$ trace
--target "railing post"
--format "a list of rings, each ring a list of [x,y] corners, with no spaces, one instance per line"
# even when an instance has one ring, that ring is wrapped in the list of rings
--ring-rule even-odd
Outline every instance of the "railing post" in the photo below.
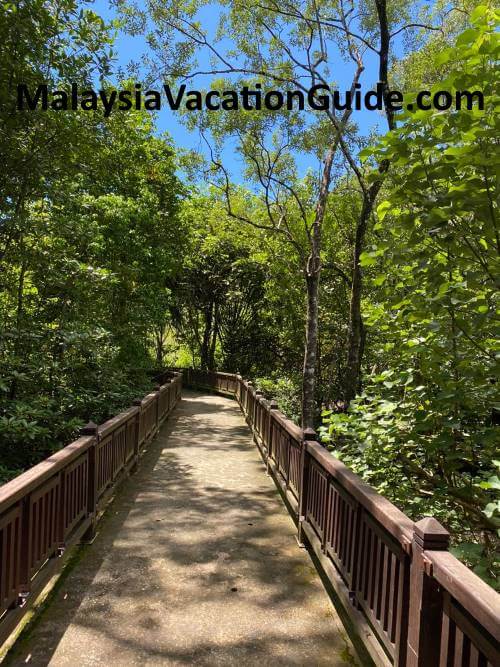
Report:
[[[175,404],[176,400],[176,387],[173,383],[173,379],[167,379],[164,384],[168,385],[167,394],[167,406],[165,418],[166,418]]]
[[[255,429],[257,418],[258,398],[257,393],[258,389],[255,389],[253,395],[252,417],[252,428],[255,432]]]
[[[279,410],[278,403],[272,398],[269,404],[268,421],[267,447],[267,451],[266,470],[268,475],[270,466],[269,461],[273,455],[273,444],[272,437],[273,433],[272,426],[272,412]]]
[[[169,412],[176,406],[178,398],[179,378],[175,378],[171,380],[168,390],[169,392]]]
[[[136,452],[137,461],[139,460],[140,450],[141,425],[142,413],[142,398],[138,398],[133,400],[133,405],[139,408],[136,419],[137,419],[136,426],[136,442],[137,454]]]
[[[263,393],[261,390],[257,390],[255,394],[255,411],[254,409],[255,416],[255,427],[254,429],[262,439],[261,428],[261,424],[259,418],[260,413],[261,415],[260,409],[261,405],[259,400],[263,397]]]
[[[133,406],[138,407],[134,422],[134,459],[133,470],[136,470],[138,465],[140,454],[140,427],[141,411],[142,399],[134,399]]]
[[[157,384],[157,385],[154,386],[154,391],[156,395],[154,401],[155,399],[155,428],[153,432],[152,436],[158,432],[159,428],[159,423],[160,413],[159,415],[160,392],[161,386]]]
[[[60,491],[58,515],[57,526],[58,541],[57,552],[57,556],[63,556],[65,549],[65,525],[67,505],[66,500],[67,487],[66,472],[67,471],[63,470],[59,473],[60,477]]]
[[[21,520],[21,539],[20,580],[18,600],[19,606],[23,606],[31,591],[31,582],[30,561],[32,546],[30,532],[30,496],[29,494],[22,499]]]
[[[410,572],[410,585],[407,651],[406,662],[406,667],[427,667],[440,664],[440,651],[442,612],[442,592],[436,580],[432,578],[432,568],[430,563],[425,557],[425,550],[447,550],[449,543],[449,533],[434,517],[426,517],[415,524],[412,546],[412,558]]]
[[[316,433],[312,428],[308,428],[303,431],[303,439],[301,443],[300,472],[300,484],[298,510],[298,527],[297,540],[300,546],[304,546],[303,535],[303,523],[306,519],[307,507],[307,499],[309,475],[309,455],[307,451],[307,442],[316,440]]]
[[[242,376],[241,382],[242,384],[242,398],[241,403],[242,409],[246,417],[247,405],[247,394],[248,396],[247,386],[245,382],[245,380]],[[244,394],[243,391],[243,386],[244,388]]]
[[[248,422],[248,412],[249,402],[250,392],[251,382],[247,380],[246,382],[245,397],[245,415]]]
[[[247,421],[250,421],[250,425],[252,428],[252,419],[250,415],[249,406],[249,400],[251,396],[253,400],[253,395],[251,390],[253,386],[252,380],[251,382],[250,379],[247,383],[247,395],[246,408],[245,412],[246,412]],[[253,412],[253,407],[252,409]],[[253,406],[253,402],[252,405]]]
[[[88,471],[88,476],[87,515],[91,518],[91,523],[88,529],[81,539],[84,541],[91,541],[95,538],[97,514],[98,488],[98,447],[99,437],[98,426],[91,421],[79,431],[82,436],[93,436],[94,440],[93,445],[89,448]]]

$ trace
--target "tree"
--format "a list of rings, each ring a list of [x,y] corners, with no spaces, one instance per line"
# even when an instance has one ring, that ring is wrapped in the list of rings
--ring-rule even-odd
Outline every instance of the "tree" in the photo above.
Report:
[[[499,505],[494,491],[500,487],[497,475],[498,420],[495,406],[498,399],[496,329],[500,246],[497,185],[494,174],[498,166],[498,136],[494,92],[498,86],[498,73],[494,66],[498,51],[495,12],[482,5],[471,14],[472,26],[458,37],[456,46],[438,54],[438,63],[447,66],[448,77],[433,88],[454,92],[458,90],[483,91],[486,104],[483,112],[476,101],[473,109],[442,113],[437,110],[407,112],[402,126],[379,141],[374,151],[374,164],[389,158],[393,167],[386,183],[386,199],[378,206],[377,241],[361,258],[361,264],[372,273],[372,289],[378,290],[378,298],[365,307],[370,326],[382,334],[376,365],[366,389],[347,416],[329,415],[330,436],[339,446],[339,453],[417,517],[424,507],[443,517],[445,522],[461,534],[483,530],[482,539],[488,546],[500,524]],[[355,453],[358,446],[364,451],[361,456]]]
[[[63,86],[72,82],[90,85],[93,76],[105,76],[109,69],[112,38],[110,27],[93,11],[72,0],[57,0],[49,5],[41,0],[21,0],[17,3],[2,1],[0,8],[2,19],[0,23],[0,85],[2,92],[0,103],[0,158],[3,169],[0,191],[2,206],[0,216],[0,259],[4,256],[12,243],[19,238],[25,225],[26,209],[29,201],[49,191],[55,179],[63,173],[77,173],[79,165],[75,158],[84,144],[92,140],[84,129],[85,123],[75,114],[48,114],[38,111],[16,113],[18,83],[26,84],[30,90],[44,80],[50,86],[59,84]],[[96,144],[89,143],[88,150],[97,150]]]
[[[145,114],[131,113],[125,118],[105,118],[101,111],[16,111],[16,85],[21,82],[31,87],[45,80],[49,86],[67,88],[72,81],[89,86],[98,75],[104,88],[109,70],[111,29],[100,17],[73,1],[60,0],[52,3],[36,2],[2,3],[0,29],[0,82],[3,92],[0,110],[0,145],[3,173],[0,190],[0,432],[2,443],[0,475],[3,479],[35,463],[70,439],[81,422],[106,418],[134,398],[142,386],[149,386],[148,377],[139,369],[152,365],[149,340],[158,312],[151,306],[167,295],[166,279],[174,273],[182,255],[182,230],[176,217],[182,190],[175,172],[177,167],[173,148],[167,141],[153,136],[151,120]]]
[[[258,344],[266,345],[263,321],[266,273],[263,262],[253,255],[251,235],[238,234],[233,221],[229,219],[225,211],[213,196],[197,196],[186,202],[183,213],[190,229],[189,250],[177,289],[178,327],[179,333],[189,344],[202,368],[212,370],[220,363],[226,371],[250,373],[258,357],[265,358]]]
[[[364,68],[363,56],[367,49],[377,56],[380,82],[386,95],[388,85],[388,71],[392,34],[415,27],[405,3],[394,3],[388,11],[384,0],[363,3],[359,13],[341,3],[247,3],[237,0],[219,5],[221,14],[219,35],[210,36],[197,19],[198,3],[168,3],[149,0],[146,11],[139,11],[140,31],[147,30],[149,14],[152,18],[151,43],[159,56],[157,64],[170,80],[209,75],[229,76],[233,84],[249,85],[257,79],[261,84],[306,92],[311,85],[331,83],[329,51],[352,63],[351,92],[361,79]],[[316,415],[315,392],[317,359],[322,230],[338,150],[359,180],[364,197],[353,260],[353,269],[348,370],[348,386],[356,385],[360,362],[360,281],[359,260],[366,228],[380,184],[374,182],[367,188],[350,142],[354,131],[349,108],[338,116],[331,108],[310,116],[311,122],[289,112],[273,121],[270,114],[261,114],[259,121],[234,111],[226,123],[208,113],[200,121],[201,129],[209,129],[216,140],[234,137],[247,165],[247,173],[261,188],[263,209],[269,215],[266,224],[234,210],[230,201],[232,188],[229,176],[217,154],[211,156],[221,178],[219,184],[226,196],[228,211],[242,222],[257,225],[284,237],[298,256],[305,281],[306,305],[306,328],[303,373],[303,426],[314,426]],[[313,185],[314,200],[310,202],[310,188],[304,202],[299,198],[293,176],[294,167],[284,168],[284,160],[293,161],[299,151],[309,151],[319,157],[322,173]],[[209,65],[198,69],[195,62],[204,55]],[[232,43],[226,50],[220,42],[223,34]],[[297,230],[297,217],[301,229]]]

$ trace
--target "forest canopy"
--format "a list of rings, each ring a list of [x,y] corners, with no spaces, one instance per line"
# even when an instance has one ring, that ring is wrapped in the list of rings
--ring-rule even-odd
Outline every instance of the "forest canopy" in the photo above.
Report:
[[[119,0],[105,10],[81,0],[0,0],[0,480],[6,481],[68,443],[88,420],[101,421],[126,406],[149,385],[156,369],[188,366],[242,373],[299,424],[316,429],[326,447],[415,520],[431,513],[452,531],[456,553],[489,583],[495,585],[500,525],[500,499],[498,295],[500,242],[498,208],[498,13],[490,3],[455,2],[409,3],[403,0],[350,2],[248,2],[225,0],[217,4],[217,21],[208,20],[205,1]],[[187,133],[198,138],[196,150],[173,139],[151,108],[109,109],[101,101],[88,108],[17,109],[19,83],[29,90],[99,90],[146,91],[160,80],[177,90],[181,85],[221,91],[255,86],[306,91],[317,83],[352,90],[400,89],[409,101],[421,91],[481,91],[470,109],[383,110],[371,126],[352,109],[298,108],[174,111]],[[119,36],[143,36],[146,54],[126,66],[119,59]]]

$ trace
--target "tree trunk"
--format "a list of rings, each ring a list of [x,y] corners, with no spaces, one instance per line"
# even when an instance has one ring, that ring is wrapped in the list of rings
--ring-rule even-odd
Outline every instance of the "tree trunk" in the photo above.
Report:
[[[361,387],[361,366],[365,341],[365,334],[361,315],[362,273],[359,261],[360,256],[363,251],[368,222],[381,186],[383,176],[389,168],[389,160],[384,160],[379,164],[380,179],[371,185],[369,189],[364,191],[362,208],[357,225],[355,243],[353,254],[352,279],[348,336],[347,365],[344,381],[344,397],[348,403],[353,399]],[[380,31],[379,68],[379,80],[382,85],[386,118],[389,130],[395,129],[394,114],[387,105],[388,85],[388,74],[390,43],[391,38],[387,16],[386,0],[375,0]]]
[[[302,428],[314,428],[316,411],[315,402],[316,369],[317,361],[318,321],[319,303],[318,295],[319,289],[319,277],[320,273],[319,270],[310,275],[306,275],[307,301],[306,342],[304,357],[302,399]]]
[[[307,262],[305,273],[307,296],[306,337],[304,356],[302,391],[302,429],[315,428],[316,407],[315,398],[318,336],[319,298],[319,286],[321,267],[320,253],[321,249],[321,235],[331,178],[331,173],[333,161],[337,148],[338,142],[335,142],[329,149],[325,160],[315,216],[310,237],[311,250]]]
[[[21,341],[24,310],[24,288],[26,269],[26,261],[23,259],[20,271],[17,294],[16,332],[16,335],[14,347],[14,353],[16,364],[21,353]],[[17,379],[14,377],[11,382],[9,394],[9,399],[13,401],[16,397],[17,387]],[[24,248],[21,244],[21,250]]]
[[[362,283],[362,272],[360,264],[360,256],[363,251],[368,222],[376,198],[382,182],[376,182],[365,194],[363,198],[363,205],[357,225],[353,253],[352,277],[348,337],[347,362],[344,380],[344,398],[348,403],[353,399],[360,388],[361,380],[361,365],[364,346],[364,330],[361,311]]]
[[[156,362],[158,367],[161,367],[163,365],[164,353],[164,339],[165,329],[163,325],[158,325],[158,326],[155,332],[156,354]]]
[[[351,294],[350,305],[350,311],[348,337],[348,348],[347,363],[344,386],[344,398],[349,403],[355,396],[359,386],[361,363],[361,329],[362,325],[361,306],[361,295],[362,281],[361,270],[358,263],[355,258],[352,282],[353,286]]]
[[[218,328],[218,311],[217,304],[214,304],[214,310],[212,320],[212,327],[210,344],[209,348],[208,365],[208,370],[215,370],[215,355],[217,338]]]
[[[203,337],[200,352],[200,357],[201,367],[206,370],[208,370],[210,366],[210,347],[212,330],[213,312],[213,302],[207,307],[205,308],[204,317],[204,324]]]

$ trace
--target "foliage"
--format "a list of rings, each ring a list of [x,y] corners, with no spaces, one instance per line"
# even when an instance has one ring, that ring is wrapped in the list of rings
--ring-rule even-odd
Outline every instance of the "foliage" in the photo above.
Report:
[[[365,391],[352,403],[347,415],[325,411],[323,437],[333,443],[338,454],[380,490],[393,498],[414,517],[432,513],[461,535],[473,534],[484,542],[491,561],[492,531],[500,527],[498,492],[500,485],[494,469],[498,455],[498,347],[494,336],[498,320],[499,235],[495,171],[498,166],[498,69],[493,66],[498,56],[498,36],[494,11],[479,6],[472,14],[473,26],[459,36],[456,45],[437,57],[449,69],[447,79],[439,84],[440,90],[484,90],[485,108],[454,112],[420,111],[405,114],[402,125],[379,141],[372,153],[376,161],[389,156],[393,167],[386,189],[386,199],[378,206],[377,240],[362,257],[362,264],[371,276],[372,298],[364,304],[366,323],[381,336],[374,371],[365,379]]]
[[[273,378],[256,378],[255,383],[257,387],[261,390],[266,398],[273,399],[277,402],[279,408],[288,418],[293,420],[297,425],[300,421],[300,375],[296,375],[294,378],[275,375]]]
[[[65,88],[71,81],[90,83],[96,74],[104,78],[109,70],[111,30],[97,15],[72,1],[61,0],[53,5],[42,2],[2,3],[0,58],[0,85],[5,92],[0,109],[0,147],[3,171],[0,189],[0,403],[1,472],[3,480],[34,464],[74,437],[77,428],[90,419],[101,422],[124,407],[151,383],[146,372],[153,364],[151,341],[155,327],[165,316],[170,295],[166,282],[178,269],[183,240],[182,227],[176,215],[184,192],[176,173],[177,161],[170,140],[153,135],[153,126],[146,114],[130,113],[123,117],[104,118],[102,112],[13,112],[16,81],[37,85],[42,79]]]
[[[322,436],[336,455],[415,518],[432,513],[455,533],[455,552],[487,581],[495,571],[495,535],[500,523],[498,452],[498,209],[495,170],[498,166],[498,37],[495,11],[465,0],[458,9],[441,0],[430,6],[398,0],[387,4],[389,79],[405,91],[410,84],[433,89],[483,91],[486,110],[405,112],[396,116],[396,129],[381,138],[363,136],[350,116],[340,128],[328,114],[285,110],[196,114],[186,123],[212,145],[210,166],[197,152],[184,161],[185,173],[203,177],[187,187],[181,182],[179,150],[157,128],[152,114],[135,112],[15,112],[17,81],[66,89],[73,80],[81,87],[133,85],[113,79],[114,22],[107,24],[81,0],[0,2],[0,162],[0,482],[9,478],[67,443],[86,420],[103,421],[149,387],[149,370],[167,363],[237,371],[252,379],[290,417],[299,423],[305,346],[309,371],[316,373],[312,398]],[[311,81],[332,83],[338,62],[367,79],[379,55],[382,27],[375,2],[362,0],[356,12],[341,3],[289,3],[264,6],[233,0],[220,2],[218,33],[197,22],[207,3],[150,1],[137,7],[118,1],[134,32],[150,35],[150,53],[169,81],[193,75],[204,57],[214,88],[230,88],[262,81],[264,87],[294,88]],[[232,145],[242,170],[234,183],[220,155]],[[306,309],[312,311],[317,337],[305,334]],[[353,375],[349,355],[353,349],[360,364]],[[346,411],[353,387],[353,378],[360,390]],[[464,29],[453,49],[447,44]],[[325,209],[316,225],[319,201]],[[329,186],[320,198],[322,177]]]
[[[265,308],[265,295],[267,272],[263,259],[265,255],[254,252],[255,239],[228,217],[218,200],[211,195],[207,196],[191,196],[183,207],[182,216],[189,231],[187,239],[187,250],[182,271],[176,280],[173,320],[178,337],[191,349],[191,355],[201,367],[213,369],[217,366],[231,372],[240,371],[245,374],[250,374],[265,361],[266,355],[262,351],[266,349],[268,342]]]

